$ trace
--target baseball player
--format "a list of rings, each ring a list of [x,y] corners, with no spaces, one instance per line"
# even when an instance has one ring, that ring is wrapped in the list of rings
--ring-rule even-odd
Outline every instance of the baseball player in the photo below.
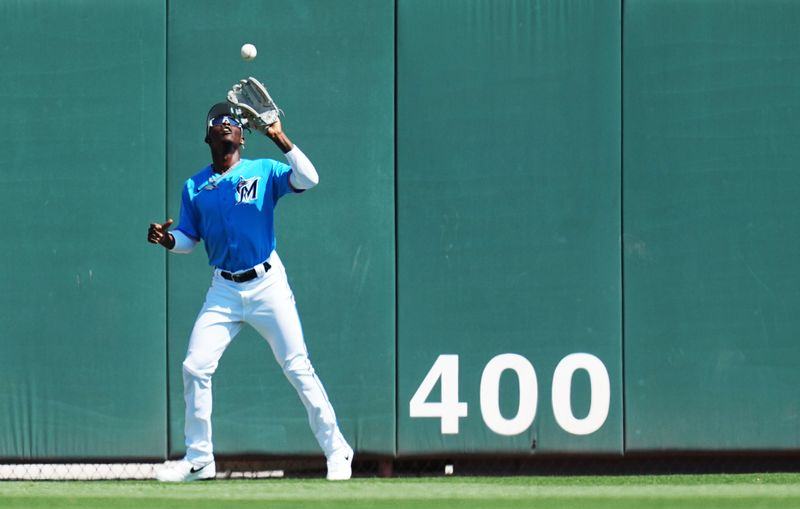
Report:
[[[297,391],[307,410],[310,426],[327,459],[327,479],[332,480],[350,479],[353,451],[339,429],[334,411],[309,359],[293,295],[282,263],[276,251],[273,212],[279,198],[290,193],[300,193],[318,184],[318,175],[312,163],[283,132],[280,120],[265,129],[265,134],[284,152],[289,165],[271,159],[243,160],[239,151],[245,142],[241,124],[228,103],[217,103],[208,112],[205,142],[210,146],[212,163],[186,181],[183,188],[179,226],[170,232],[171,218],[162,224],[151,223],[148,230],[148,242],[161,245],[173,253],[189,253],[202,238],[211,266],[215,267],[210,288],[192,331],[183,367],[186,453],[183,459],[157,473],[157,479],[164,481],[188,481],[214,478],[216,474],[211,431],[212,392],[211,378],[226,347],[245,324],[250,324],[266,339],[285,375]]]

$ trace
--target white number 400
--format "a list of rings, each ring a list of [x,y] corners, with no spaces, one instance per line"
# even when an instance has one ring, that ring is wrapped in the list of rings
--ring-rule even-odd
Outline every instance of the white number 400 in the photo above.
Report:
[[[610,383],[608,373],[603,363],[595,356],[585,353],[573,353],[563,358],[554,370],[551,394],[554,417],[561,428],[569,433],[577,435],[588,435],[600,429],[607,419],[610,403]],[[482,418],[487,427],[498,434],[509,436],[522,433],[530,427],[535,418],[538,401],[538,383],[533,365],[524,357],[516,354],[506,353],[492,358],[484,368],[480,385],[480,404]],[[460,402],[458,393],[459,367],[459,355],[440,355],[434,363],[411,399],[409,405],[410,417],[432,417],[441,419],[441,434],[457,434],[459,430],[459,419],[468,415],[468,406],[466,402]],[[509,419],[500,414],[499,395],[500,376],[506,370],[512,370],[518,378],[519,386],[518,408],[515,416]],[[591,401],[588,414],[582,418],[575,418],[571,404],[572,381],[575,371],[584,369],[590,375]],[[441,402],[430,402],[426,401],[438,381],[441,381]]]

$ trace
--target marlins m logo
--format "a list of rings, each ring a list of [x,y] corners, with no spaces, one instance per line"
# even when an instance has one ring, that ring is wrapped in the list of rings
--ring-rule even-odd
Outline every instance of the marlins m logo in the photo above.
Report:
[[[243,179],[238,182],[236,186],[237,197],[236,200],[237,203],[247,203],[256,201],[258,197],[258,185],[261,177],[255,177],[248,179]]]

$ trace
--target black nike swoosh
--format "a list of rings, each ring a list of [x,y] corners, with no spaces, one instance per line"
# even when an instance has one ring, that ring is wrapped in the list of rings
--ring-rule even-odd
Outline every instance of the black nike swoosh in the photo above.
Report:
[[[193,467],[190,469],[190,473],[195,473],[199,472],[209,465],[207,464],[202,467],[198,468]]]

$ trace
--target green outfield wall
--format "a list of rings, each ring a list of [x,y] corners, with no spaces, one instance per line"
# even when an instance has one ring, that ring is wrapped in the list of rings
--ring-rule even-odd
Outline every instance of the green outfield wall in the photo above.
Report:
[[[237,80],[252,75],[264,81],[285,112],[284,129],[318,167],[321,184],[304,195],[284,197],[277,209],[278,251],[287,267],[312,360],[336,409],[343,431],[360,453],[392,457],[470,453],[617,455],[657,451],[797,451],[800,445],[799,353],[800,214],[794,207],[800,184],[800,34],[800,3],[787,0],[323,0],[214,2],[210,0],[0,0],[0,96],[6,105],[5,183],[0,209],[4,217],[0,341],[0,460],[160,459],[180,456],[184,448],[181,361],[212,274],[201,245],[191,255],[173,255],[145,242],[147,223],[179,217],[181,183],[210,161],[203,123],[207,109]],[[262,338],[247,328],[230,345],[214,378],[214,437],[217,454],[320,455],[303,408]],[[248,135],[244,158],[283,158],[263,137]],[[245,41],[258,46],[258,59],[244,63],[237,54]]]
[[[240,77],[261,76],[285,113],[284,130],[313,161],[320,175],[320,186],[302,195],[283,197],[276,210],[278,248],[293,287],[311,359],[336,410],[344,433],[360,451],[385,454],[395,453],[394,135],[394,66],[393,3],[368,0],[325,2],[234,2],[170,0],[168,18],[167,208],[172,217],[179,215],[181,186],[185,179],[209,163],[210,152],[204,141],[206,112]],[[268,345],[253,329],[247,328],[230,344],[214,380],[214,433],[216,450],[229,452],[318,453],[319,447],[310,431],[305,409],[274,359]],[[191,328],[212,277],[203,249],[191,256],[168,256],[169,317],[167,321],[169,355],[170,455],[183,451],[183,396],[181,366]],[[284,160],[280,151],[264,135],[246,135],[244,158],[267,157]],[[239,49],[244,42],[242,34],[261,51],[253,63],[240,60]]]
[[[436,451],[572,452],[622,452],[620,236],[620,4],[610,1],[529,2],[399,1],[398,2],[397,174],[398,214],[398,448],[401,453],[419,454]],[[591,403],[587,370],[554,381],[555,368],[565,358],[570,371],[576,354],[590,355],[598,400]],[[552,394],[568,392],[574,378],[573,400],[560,398],[554,411]],[[428,376],[439,376],[436,388],[423,385]]]
[[[800,372],[798,368],[800,247],[796,232],[800,226],[797,198],[800,187],[800,58],[800,3],[788,1],[747,2],[647,1],[626,1],[624,24],[624,181],[626,437],[627,450],[699,449],[704,450],[757,449],[796,449],[800,444]]]
[[[163,457],[166,441],[165,257],[142,242],[150,214],[163,215],[165,154],[165,15],[162,1],[49,2],[35,1],[0,1],[0,95],[6,112],[1,211],[3,217],[0,322],[0,457],[27,458]]]

